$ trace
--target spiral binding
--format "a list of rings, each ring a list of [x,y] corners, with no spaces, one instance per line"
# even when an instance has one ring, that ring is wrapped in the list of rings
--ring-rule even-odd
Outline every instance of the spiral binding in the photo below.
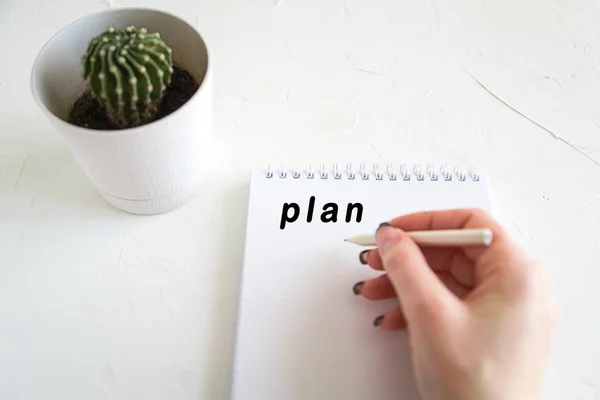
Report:
[[[268,178],[278,177],[283,179],[288,177],[288,171],[293,179],[314,179],[317,177],[321,179],[328,179],[332,178],[338,180],[345,178],[349,180],[370,180],[368,179],[383,180],[386,176],[388,180],[397,181],[395,180],[409,181],[413,180],[420,181],[451,181],[455,180],[460,181],[479,181],[481,177],[474,166],[468,166],[465,172],[464,166],[457,165],[452,168],[445,164],[437,167],[432,164],[428,164],[424,167],[420,164],[401,164],[397,167],[390,163],[383,168],[381,164],[374,164],[369,168],[364,164],[360,164],[357,172],[354,164],[348,164],[342,169],[339,164],[333,164],[331,169],[326,167],[324,163],[320,164],[319,168],[315,168],[309,163],[304,170],[297,166],[290,171],[282,166],[277,169],[273,168],[270,162],[264,175]]]

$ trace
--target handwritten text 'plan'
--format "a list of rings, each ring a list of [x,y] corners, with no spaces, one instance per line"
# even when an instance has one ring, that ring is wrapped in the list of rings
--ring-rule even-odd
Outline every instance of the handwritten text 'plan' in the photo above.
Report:
[[[286,225],[297,221],[301,214],[301,207],[296,203],[284,203],[282,209],[280,224],[280,228],[281,230],[285,229]],[[324,223],[337,222],[340,213],[339,206],[335,203],[327,203],[322,206],[322,211],[317,211],[320,215],[320,221]],[[362,220],[363,210],[363,205],[360,203],[348,203],[345,209],[341,211],[346,223],[350,223],[354,214],[356,222],[360,222]],[[306,222],[312,222],[315,212],[315,197],[311,196],[309,200],[306,215]]]

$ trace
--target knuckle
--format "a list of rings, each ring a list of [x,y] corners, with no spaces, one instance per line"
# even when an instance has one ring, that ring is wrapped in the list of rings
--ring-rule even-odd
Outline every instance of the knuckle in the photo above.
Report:
[[[489,213],[485,210],[481,208],[473,208],[472,211],[472,215],[474,218],[481,219],[487,219],[490,217]]]
[[[473,208],[475,209],[471,209],[471,218],[470,216],[471,223],[474,223],[478,225],[482,225],[489,226],[493,220],[492,216],[485,210],[481,208]]]
[[[504,236],[505,234],[503,227],[501,226],[491,213],[484,209],[480,208],[475,208],[471,210],[472,213],[469,222],[466,224],[469,226],[485,228],[489,228],[493,230],[495,235],[499,235]]]
[[[536,264],[524,266],[528,270],[525,274],[521,274],[520,278],[515,285],[517,299],[521,302],[528,305],[535,318],[548,328],[553,328],[558,320],[558,312],[559,310],[558,303],[550,296],[546,278],[541,269]]]

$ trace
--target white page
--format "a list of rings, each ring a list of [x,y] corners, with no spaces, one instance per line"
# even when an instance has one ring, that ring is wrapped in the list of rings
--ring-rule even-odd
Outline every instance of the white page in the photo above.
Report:
[[[244,265],[237,332],[232,390],[232,399],[282,400],[357,399],[418,399],[411,366],[407,332],[387,332],[372,326],[374,318],[396,307],[396,300],[372,302],[352,293],[354,283],[382,274],[360,264],[358,255],[364,248],[344,242],[344,238],[360,233],[373,232],[379,224],[399,215],[422,210],[467,207],[491,208],[486,178],[482,175],[478,182],[453,180],[432,182],[426,177],[424,181],[389,180],[385,175],[383,180],[370,179],[336,180],[330,175],[326,180],[315,174],[314,179],[273,176],[267,179],[261,170],[253,174],[250,196]],[[281,227],[283,204],[293,202],[299,204],[300,214],[298,219]],[[330,201],[340,206],[337,223],[321,223],[322,206]],[[362,221],[356,222],[356,210],[350,223],[345,222],[347,204],[357,202],[363,205]],[[310,196],[315,196],[314,216],[311,223],[306,222]]]

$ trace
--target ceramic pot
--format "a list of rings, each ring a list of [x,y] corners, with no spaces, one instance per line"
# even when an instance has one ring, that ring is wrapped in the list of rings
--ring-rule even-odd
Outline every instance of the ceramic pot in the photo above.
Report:
[[[64,139],[71,153],[103,198],[118,209],[135,214],[157,214],[173,210],[184,204],[197,193],[210,169],[210,143],[212,124],[212,74],[207,45],[197,30],[182,19],[163,11],[141,8],[122,8],[108,10],[92,14],[75,21],[58,32],[42,48],[33,65],[31,80],[33,95],[44,114]],[[122,29],[131,25],[160,33],[161,37],[172,50],[173,64],[189,72],[199,85],[197,92],[181,107],[167,116],[142,126],[116,130],[96,130],[79,127],[68,122],[68,114],[73,104],[87,86],[82,76],[81,60],[90,40],[111,26]]]

